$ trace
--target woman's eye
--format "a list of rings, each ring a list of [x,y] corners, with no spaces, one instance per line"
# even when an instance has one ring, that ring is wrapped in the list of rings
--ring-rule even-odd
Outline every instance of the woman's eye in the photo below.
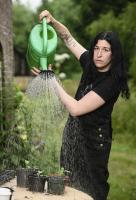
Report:
[[[105,52],[109,52],[111,50],[109,49],[104,49]]]
[[[99,50],[99,48],[98,47],[94,47],[94,50]]]
[[[108,48],[102,48],[102,49],[96,46],[97,47],[94,47],[95,52],[96,51],[108,52],[112,51]]]

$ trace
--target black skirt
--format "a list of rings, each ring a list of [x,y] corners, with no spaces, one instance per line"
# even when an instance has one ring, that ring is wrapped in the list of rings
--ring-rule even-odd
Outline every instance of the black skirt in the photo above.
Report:
[[[98,126],[97,124],[87,127],[83,126],[83,125],[79,118],[75,117],[75,118],[70,116],[66,124],[63,135],[63,139],[62,144],[60,162],[61,160],[61,167],[70,172],[70,176],[71,184],[75,188],[87,193],[95,199],[93,200],[106,200],[109,190],[109,185],[107,181],[109,176],[108,167],[108,163],[111,146],[111,138],[109,133],[109,129],[105,126]]]

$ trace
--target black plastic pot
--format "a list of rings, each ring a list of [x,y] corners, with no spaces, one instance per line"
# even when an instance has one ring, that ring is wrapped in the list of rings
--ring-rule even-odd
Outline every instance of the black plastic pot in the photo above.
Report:
[[[29,186],[28,177],[30,175],[38,173],[36,172],[38,171],[34,169],[30,169],[20,168],[18,169],[17,170],[17,186],[20,187],[28,187]]]
[[[1,185],[9,181],[14,178],[15,178],[16,172],[13,170],[4,170],[0,172],[0,185]]]
[[[50,176],[52,177],[48,177],[48,183],[47,192],[51,194],[55,194],[60,195],[64,193],[65,186],[64,183],[64,177],[62,176]]]
[[[30,187],[28,187],[30,191],[37,192],[44,192],[44,190],[46,178],[45,176],[31,175],[30,174],[28,178],[29,186]]]

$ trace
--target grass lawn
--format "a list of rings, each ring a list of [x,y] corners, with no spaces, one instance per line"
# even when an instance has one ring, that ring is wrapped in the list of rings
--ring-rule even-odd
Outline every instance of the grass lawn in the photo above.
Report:
[[[130,145],[129,141],[128,143],[128,139],[131,140],[133,136],[129,136],[129,137],[126,135],[122,136],[118,136],[116,135],[115,139],[113,142],[112,150],[111,152],[109,166],[110,175],[109,182],[111,186],[109,196],[109,200],[136,200],[136,150],[133,145]]]

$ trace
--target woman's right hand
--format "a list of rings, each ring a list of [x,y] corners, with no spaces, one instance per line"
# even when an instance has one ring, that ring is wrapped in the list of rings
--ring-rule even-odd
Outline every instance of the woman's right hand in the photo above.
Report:
[[[78,60],[79,60],[82,53],[86,51],[86,49],[75,40],[67,28],[67,27],[62,24],[53,17],[48,10],[45,10],[40,13],[39,17],[40,23],[43,17],[47,17],[46,18],[47,23],[52,23],[53,26],[57,32],[60,37],[61,38],[62,38],[69,50],[75,55]]]
[[[39,19],[40,23],[41,21],[45,16],[46,18],[47,23],[52,23],[56,20],[55,19],[50,13],[48,10],[46,10],[42,11],[39,15]]]

